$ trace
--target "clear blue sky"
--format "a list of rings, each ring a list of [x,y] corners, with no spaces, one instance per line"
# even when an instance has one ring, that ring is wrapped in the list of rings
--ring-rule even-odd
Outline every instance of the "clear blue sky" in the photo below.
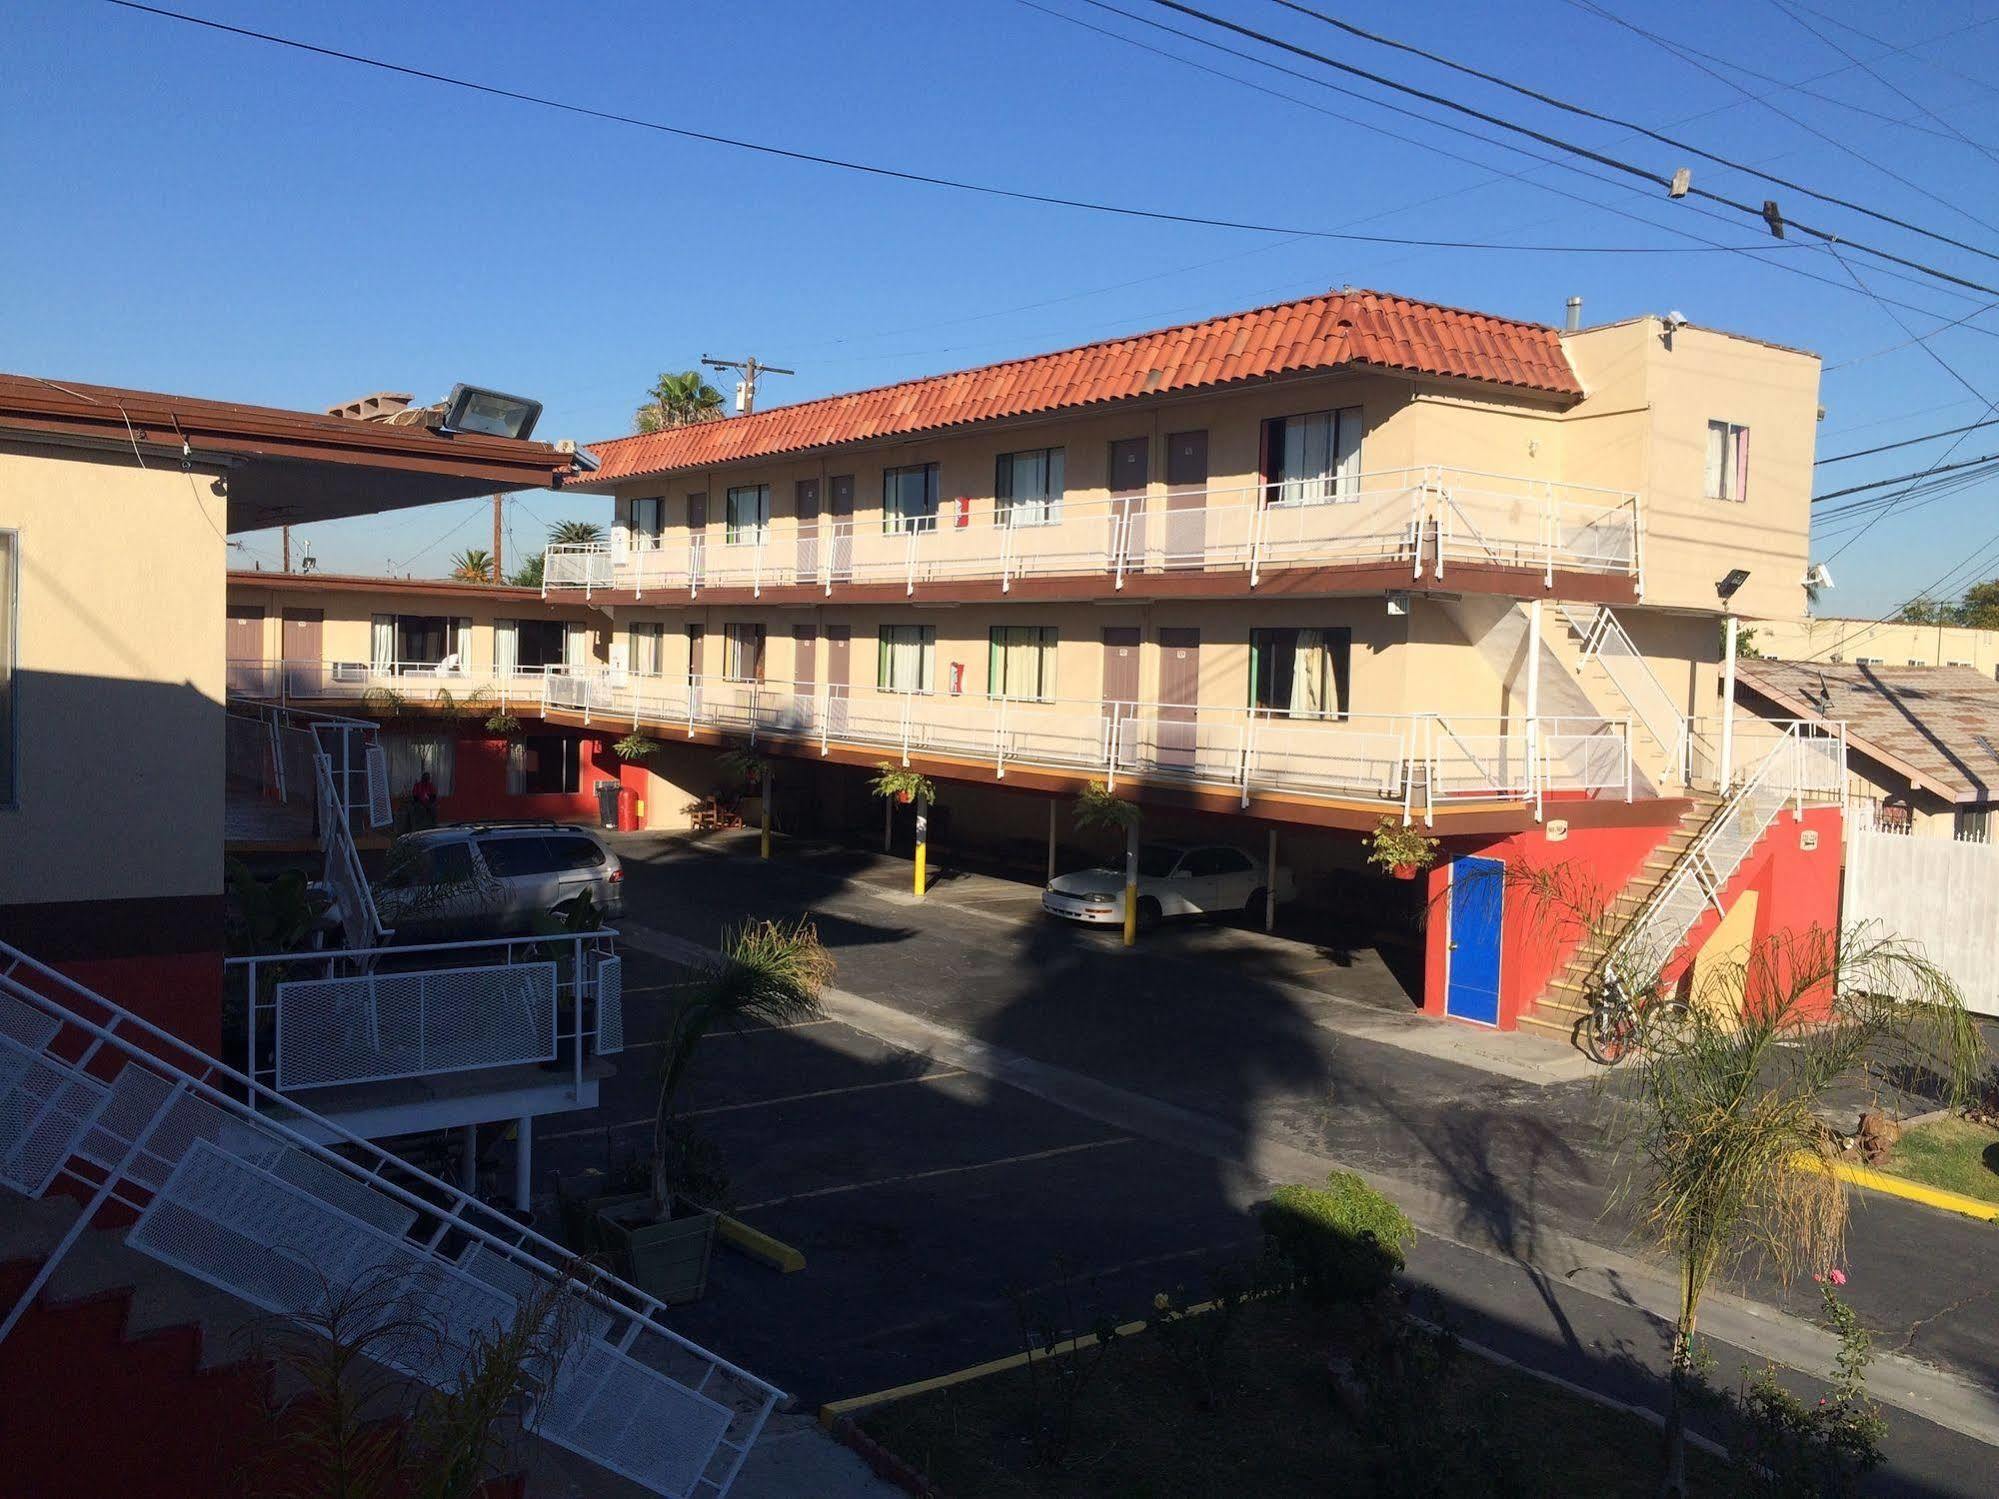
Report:
[[[461,379],[543,398],[542,437],[617,435],[654,374],[709,353],[758,356],[800,371],[765,386],[766,405],[1007,357],[1349,283],[1553,322],[1576,293],[1590,321],[1676,307],[1697,321],[1814,349],[1827,359],[1822,455],[1972,421],[1999,392],[1999,316],[1978,296],[1862,270],[1873,287],[1930,311],[1900,313],[1917,333],[1978,313],[1921,346],[1873,301],[1730,253],[1617,256],[1410,249],[1136,221],[887,181],[657,135],[300,54],[85,0],[15,0],[0,61],[0,174],[9,225],[0,238],[0,369],[311,408],[386,387],[433,398]],[[1597,182],[1197,47],[1072,0],[776,0],[734,5],[266,4],[181,0],[194,13],[421,67],[723,134],[1010,187],[1266,223],[1434,238],[1565,245],[1681,246],[1671,223],[1841,281],[1846,272],[1821,249],[1772,249],[1759,225],[1715,223],[1650,191]],[[1799,26],[1774,0],[1599,1],[1605,9],[1730,62],[1708,65],[1796,117],[1789,121],[1577,0],[1448,0],[1429,6],[1320,3],[1352,19],[1999,251],[1999,24],[1999,4],[1782,0],[1782,5],[1873,66],[1878,79]],[[1881,613],[1999,537],[1998,489],[1987,484],[1813,545],[1835,562],[1828,612]],[[1347,38],[1263,0],[1208,0],[1203,7],[1669,172],[1683,156]],[[487,542],[484,501],[308,529],[326,569],[441,574],[453,550]],[[1999,265],[1695,161],[1695,181],[1999,286]],[[564,514],[604,519],[606,501],[536,494],[508,506],[516,552]],[[1825,470],[1822,489],[1928,464],[1942,441]],[[1048,10],[1135,37],[1308,103],[1270,96],[1057,19]],[[1998,427],[1968,435],[1953,460],[1999,451]],[[1735,67],[1798,83],[1859,109],[1771,87]],[[263,533],[238,558],[275,563],[276,536]],[[1192,27],[1142,0],[1120,5]]]

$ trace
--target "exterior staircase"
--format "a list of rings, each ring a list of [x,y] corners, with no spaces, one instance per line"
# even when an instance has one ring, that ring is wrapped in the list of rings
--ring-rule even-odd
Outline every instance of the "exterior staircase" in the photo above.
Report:
[[[1629,719],[1634,762],[1645,777],[1665,794],[1688,783],[1687,737],[1693,730],[1689,719],[1646,663],[1613,612],[1607,606],[1591,609],[1559,604],[1543,645],[1591,702],[1603,705],[1609,716]]]
[[[513,1322],[526,1303],[554,1304],[569,1335],[543,1369],[524,1423],[529,1433],[614,1475],[578,1492],[614,1494],[630,1486],[671,1499],[723,1499],[782,1393],[671,1330],[663,1302],[577,1261],[561,1246],[284,1097],[9,946],[0,943],[0,1226],[14,1240],[7,1254],[37,1262],[23,1282],[17,1274],[0,1323],[0,1359],[11,1336],[43,1325],[46,1297],[132,1288],[133,1316],[146,1300],[145,1322],[202,1328],[197,1361],[228,1345],[222,1331],[250,1317],[310,1316],[353,1287],[395,1288],[392,1316],[421,1321],[433,1335],[385,1346],[398,1374],[436,1385],[451,1379],[479,1337]],[[14,1399],[0,1421],[48,1411],[43,1401]]]
[[[1800,721],[1790,724],[1775,746],[1725,798],[1692,791],[1689,812],[1607,909],[1599,931],[1586,940],[1521,1025],[1571,1038],[1577,1021],[1588,1011],[1590,992],[1607,983],[1617,983],[1627,994],[1640,994],[1664,972],[1710,912],[1720,913],[1723,892],[1783,810],[1809,803],[1842,805],[1845,793],[1845,743],[1841,727]]]
[[[1521,1029],[1552,1035],[1566,1042],[1571,1040],[1581,1019],[1588,1013],[1594,980],[1613,941],[1673,873],[1689,848],[1722,805],[1722,798],[1711,793],[1689,792],[1690,803],[1679,822],[1608,905],[1603,922],[1580,943],[1533,1009],[1518,1020]]]

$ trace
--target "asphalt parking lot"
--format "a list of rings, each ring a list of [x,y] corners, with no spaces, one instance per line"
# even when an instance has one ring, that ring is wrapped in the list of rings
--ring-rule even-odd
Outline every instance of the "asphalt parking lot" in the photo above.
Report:
[[[1018,1350],[1017,1292],[1061,1321],[1134,1317],[1157,1291],[1182,1283],[1199,1292],[1211,1262],[1254,1255],[1256,1182],[1204,1158],[1138,1139],[1005,1086],[894,1047],[834,1020],[710,1036],[689,1085],[688,1112],[725,1153],[737,1217],[804,1253],[807,1269],[787,1276],[718,1245],[707,1299],[680,1309],[676,1324],[812,1403],[860,1394]],[[555,1176],[608,1165],[650,1145],[649,1045],[629,1050],[591,1120],[549,1119],[536,1148],[538,1190],[551,1193]],[[647,1039],[658,1034],[655,1003],[681,974],[671,963],[627,950],[628,1007],[654,1011]]]

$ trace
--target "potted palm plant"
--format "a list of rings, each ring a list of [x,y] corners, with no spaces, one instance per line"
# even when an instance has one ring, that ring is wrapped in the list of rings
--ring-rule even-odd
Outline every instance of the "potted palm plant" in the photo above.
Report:
[[[702,1294],[720,1205],[715,1199],[720,1172],[711,1150],[687,1127],[677,1108],[701,1041],[712,1029],[789,1025],[818,1015],[820,995],[835,967],[808,918],[790,922],[752,921],[725,934],[718,965],[680,1006],[665,1044],[658,1082],[648,1189],[599,1204],[596,1221],[604,1243],[623,1257],[633,1284],[667,1302],[691,1300]]]
[[[1440,840],[1425,835],[1413,826],[1405,826],[1391,818],[1383,818],[1373,831],[1367,862],[1385,868],[1397,879],[1414,880],[1420,871],[1434,864]]]

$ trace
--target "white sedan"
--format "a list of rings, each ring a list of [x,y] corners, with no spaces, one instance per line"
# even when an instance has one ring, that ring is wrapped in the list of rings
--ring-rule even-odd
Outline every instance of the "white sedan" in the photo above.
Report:
[[[1163,918],[1222,913],[1261,918],[1269,885],[1264,864],[1231,845],[1141,844],[1138,865],[1138,917],[1140,926],[1150,928]],[[1058,876],[1045,887],[1043,909],[1058,917],[1093,924],[1122,925],[1123,870],[1098,868]],[[1275,894],[1280,902],[1290,900],[1295,892],[1290,872],[1281,865],[1276,870]]]

